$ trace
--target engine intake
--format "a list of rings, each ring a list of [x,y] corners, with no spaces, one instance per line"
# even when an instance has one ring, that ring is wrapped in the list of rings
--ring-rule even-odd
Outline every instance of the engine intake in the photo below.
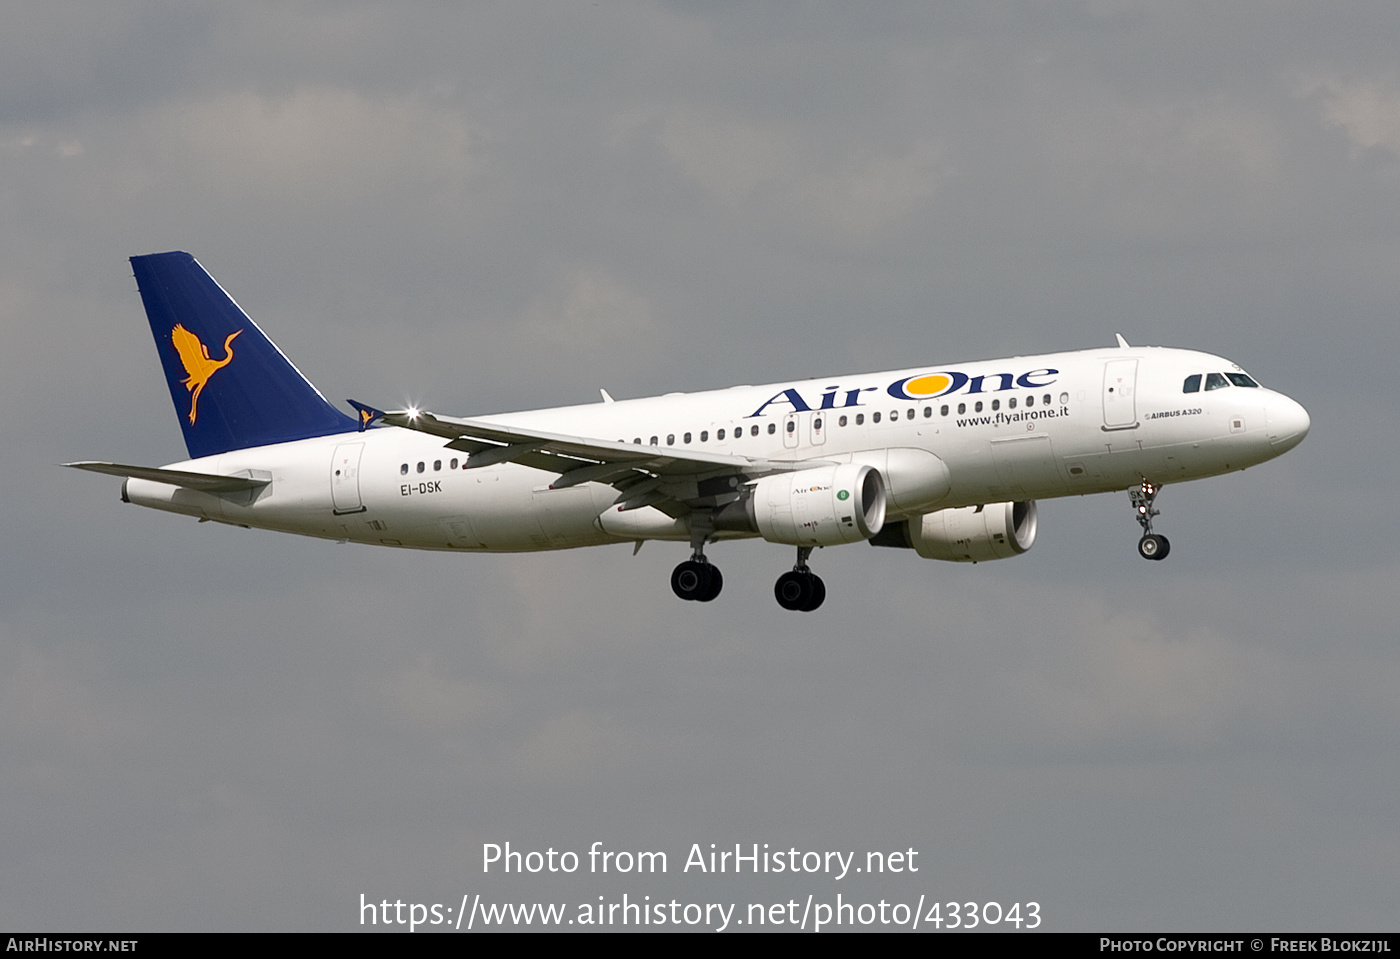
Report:
[[[1033,545],[1037,533],[1038,521],[1036,502],[1032,500],[945,509],[889,525],[871,540],[872,545],[912,548],[922,558],[959,562],[978,562],[1006,558],[1023,553]]]

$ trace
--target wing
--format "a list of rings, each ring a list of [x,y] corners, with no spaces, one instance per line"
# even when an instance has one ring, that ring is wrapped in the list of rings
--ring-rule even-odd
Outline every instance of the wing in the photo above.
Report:
[[[556,489],[594,481],[617,487],[623,510],[652,505],[671,515],[681,515],[693,509],[714,506],[738,497],[738,489],[745,481],[775,472],[805,469],[830,464],[822,460],[776,460],[669,447],[645,446],[494,424],[481,420],[446,417],[415,410],[383,412],[352,401],[352,405],[387,424],[439,436],[449,441],[446,447],[468,453],[467,470],[509,461],[558,475],[550,487]]]
[[[269,485],[272,477],[232,476],[200,473],[90,461],[63,464],[64,466],[117,476],[142,479],[209,493],[228,493],[253,491]]]

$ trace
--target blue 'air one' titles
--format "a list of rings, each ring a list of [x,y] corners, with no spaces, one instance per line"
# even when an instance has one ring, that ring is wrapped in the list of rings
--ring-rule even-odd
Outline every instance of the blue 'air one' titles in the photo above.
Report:
[[[1035,389],[1054,384],[1055,369],[1040,369],[1018,375],[1012,373],[980,374],[974,376],[958,371],[923,373],[901,378],[888,386],[886,392],[895,399],[910,400],[931,399],[960,392],[971,394],[1012,390],[1016,388]],[[836,385],[826,387],[818,399],[816,406],[811,405],[797,388],[789,387],[764,402],[749,418],[763,417],[768,407],[775,404],[785,405],[795,412],[841,409],[867,405],[860,402],[863,393],[880,391],[872,386],[846,389]],[[988,381],[994,381],[998,385],[988,388]]]

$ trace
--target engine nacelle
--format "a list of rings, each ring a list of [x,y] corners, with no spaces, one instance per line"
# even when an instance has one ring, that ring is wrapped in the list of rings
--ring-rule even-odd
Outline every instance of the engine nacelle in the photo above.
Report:
[[[978,562],[1006,558],[1023,553],[1033,545],[1037,533],[1038,521],[1036,503],[1032,501],[1008,502],[939,510],[887,527],[872,543],[876,545],[911,548],[922,558],[959,562]]]
[[[754,482],[752,495],[745,503],[749,519],[764,540],[798,546],[825,546],[867,540],[882,529],[886,508],[886,492],[880,473],[868,464],[845,464],[772,475]]]

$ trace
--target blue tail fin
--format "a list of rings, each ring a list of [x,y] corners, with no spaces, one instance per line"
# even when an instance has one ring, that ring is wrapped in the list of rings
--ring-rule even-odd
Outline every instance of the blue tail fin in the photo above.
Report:
[[[357,421],[334,409],[191,255],[181,251],[132,257],[131,262],[191,458],[208,456],[238,449],[358,430]]]

